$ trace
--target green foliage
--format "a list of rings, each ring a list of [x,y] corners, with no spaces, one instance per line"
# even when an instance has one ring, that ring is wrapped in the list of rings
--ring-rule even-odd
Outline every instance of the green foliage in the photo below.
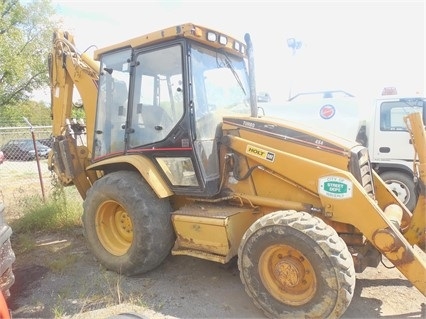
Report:
[[[26,117],[33,126],[44,126],[51,125],[51,113],[50,109],[47,105],[42,102],[28,101],[23,101],[15,105],[6,105],[0,108],[0,127],[7,127],[26,126],[26,125],[22,117]]]
[[[33,235],[30,233],[21,233],[23,234],[18,233],[14,233],[12,234],[13,242],[13,248],[15,252],[15,254],[22,253],[33,250],[35,248],[36,244],[35,244]]]
[[[0,108],[9,105],[14,105],[18,102],[27,100],[33,90],[40,88],[48,83],[47,59],[54,27],[57,23],[54,19],[54,9],[50,0],[37,0],[25,2],[21,2],[17,0],[1,0],[0,6]]]
[[[71,117],[77,119],[84,119],[86,118],[84,109],[82,104],[77,106],[75,106],[72,108],[71,113]]]
[[[70,255],[61,256],[60,258],[57,258],[53,260],[49,263],[49,267],[52,271],[57,273],[61,273],[61,274],[69,268],[73,266],[73,264],[77,261],[78,257],[78,256],[74,254],[70,254]]]
[[[81,226],[81,222],[82,206],[81,199],[78,194],[70,188],[62,189],[58,186],[58,189],[53,191],[51,195],[45,202],[38,196],[31,196],[23,198],[20,206],[25,213],[22,217],[11,222],[11,226],[14,232],[21,235],[38,231],[56,231],[69,229],[77,226]]]

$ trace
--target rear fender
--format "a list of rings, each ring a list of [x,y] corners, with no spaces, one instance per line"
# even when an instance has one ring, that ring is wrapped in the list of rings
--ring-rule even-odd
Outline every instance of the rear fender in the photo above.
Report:
[[[173,195],[173,193],[170,189],[167,183],[163,178],[155,165],[148,159],[142,156],[138,155],[127,155],[106,159],[98,162],[87,167],[87,170],[103,170],[106,166],[110,166],[116,164],[121,164],[125,163],[129,164],[135,168],[147,182],[155,192],[159,198],[164,198]]]

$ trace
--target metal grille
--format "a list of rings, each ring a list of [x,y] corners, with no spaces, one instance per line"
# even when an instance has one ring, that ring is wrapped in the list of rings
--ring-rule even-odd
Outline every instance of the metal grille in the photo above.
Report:
[[[351,171],[357,179],[361,184],[367,193],[371,198],[375,198],[374,184],[373,183],[372,169],[367,148],[360,146],[354,149],[352,154],[351,163]]]

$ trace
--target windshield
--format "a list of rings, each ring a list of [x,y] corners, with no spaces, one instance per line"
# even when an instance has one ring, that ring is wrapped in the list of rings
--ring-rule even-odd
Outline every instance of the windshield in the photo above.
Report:
[[[237,115],[250,116],[250,112],[248,80],[244,59],[235,57],[194,44],[191,48],[192,93],[191,102],[194,108],[195,114],[195,135],[194,146],[199,162],[202,163],[201,168],[204,180],[219,180],[219,166],[217,146],[217,140],[221,130],[221,125],[223,121],[223,116],[228,115]]]
[[[223,115],[241,114],[246,115],[250,115],[248,78],[245,66],[244,60],[208,49],[194,44],[191,51],[193,80],[194,92],[194,101],[196,105],[196,115],[201,116],[206,113],[214,112]]]

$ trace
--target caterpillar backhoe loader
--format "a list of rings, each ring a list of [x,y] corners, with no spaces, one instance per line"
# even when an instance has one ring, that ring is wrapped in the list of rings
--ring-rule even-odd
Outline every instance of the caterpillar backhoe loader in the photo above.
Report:
[[[241,279],[248,294],[265,315],[272,318],[338,318],[346,311],[354,293],[355,273],[378,265],[382,257],[386,257],[421,293],[426,294],[426,265],[424,253],[418,248],[424,244],[425,220],[426,143],[423,124],[414,113],[407,118],[419,159],[417,163],[419,200],[412,214],[391,191],[371,168],[367,149],[360,144],[279,119],[257,116],[253,50],[249,34],[243,42],[215,30],[192,24],[183,24],[151,33],[94,51],[94,58],[77,52],[72,34],[59,30],[55,32],[49,62],[51,85],[54,146],[49,158],[49,165],[63,185],[75,185],[84,200],[83,224],[89,248],[104,267],[129,276],[147,272],[159,265],[169,255],[187,255],[224,264],[237,257]],[[80,92],[86,116],[84,121],[71,118],[73,88]]]

